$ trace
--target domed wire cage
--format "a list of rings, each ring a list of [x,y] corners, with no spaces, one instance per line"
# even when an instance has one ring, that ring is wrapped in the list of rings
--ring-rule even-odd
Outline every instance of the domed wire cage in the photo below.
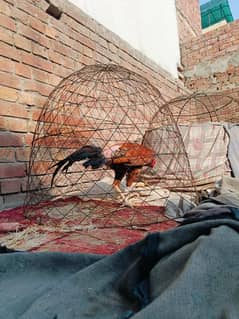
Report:
[[[232,92],[206,92],[199,92],[176,97],[176,98],[170,100],[167,104],[171,111],[175,120],[177,124],[188,123],[218,122],[239,123],[239,93],[237,89]]]
[[[215,195],[219,193],[224,174],[225,175],[234,177],[233,171],[228,153],[231,136],[229,132],[234,123],[239,123],[239,92],[237,88],[230,92],[226,91],[216,92],[202,92],[194,93],[177,97],[166,103],[171,111],[179,129],[183,140],[188,157],[194,182],[194,191],[197,190],[199,200],[202,194],[205,195],[205,191]],[[239,154],[236,154],[236,149],[233,149],[235,158],[239,158]]]
[[[158,89],[151,85],[147,79],[121,66],[101,64],[86,66],[66,78],[53,90],[44,106],[37,122],[32,145],[28,173],[27,194],[25,202],[25,215],[29,218],[35,218],[39,213],[57,219],[70,219],[77,214],[78,223],[89,225],[100,219],[104,225],[112,223],[111,217],[117,215],[118,223],[122,226],[132,226],[149,223],[156,223],[160,221],[158,213],[163,211],[158,208],[165,207],[170,191],[175,191],[188,187],[193,188],[193,180],[187,156],[181,136],[173,116],[168,106]],[[113,171],[107,168],[93,169],[85,169],[81,162],[75,162],[69,169],[67,174],[59,171],[51,188],[51,180],[54,169],[53,165],[84,145],[95,145],[104,149],[118,143],[126,142],[124,141],[141,143],[154,150],[156,159],[156,166],[152,168],[144,168],[138,181],[143,181],[145,185],[139,183],[130,190],[122,183],[121,187],[125,192],[129,192],[133,202],[129,213],[119,213],[124,208],[117,198],[112,189]],[[155,212],[153,220],[149,221],[148,209]],[[82,207],[82,202],[87,203],[94,200],[93,210],[91,205]],[[97,209],[103,202],[106,208],[101,213]],[[83,201],[69,201],[73,197],[79,198]]]

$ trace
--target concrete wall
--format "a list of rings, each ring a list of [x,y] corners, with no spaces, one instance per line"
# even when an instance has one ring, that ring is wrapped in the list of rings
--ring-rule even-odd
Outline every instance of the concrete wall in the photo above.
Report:
[[[160,1],[156,0],[100,0],[70,0],[91,16],[126,41],[135,48],[150,58],[155,62],[171,73],[175,77],[177,77],[177,65],[180,61],[179,42],[176,14],[175,0]]]
[[[186,43],[181,46],[182,62],[184,69],[185,85],[190,89],[194,91],[210,91],[233,90],[238,88],[239,78],[239,20],[236,21],[204,34]]]
[[[85,65],[92,64],[98,62],[119,64],[142,75],[150,80],[154,85],[158,87],[167,100],[185,91],[182,84],[174,79],[169,72],[163,69],[157,64],[135,49],[126,42],[94,20],[72,4],[66,1],[51,1],[62,10],[61,17],[55,18],[46,12],[49,8],[49,1],[39,0],[0,0],[0,7],[0,152],[0,209],[17,206],[23,203],[26,187],[26,169],[29,158],[29,151],[37,119],[43,105],[51,91],[59,82],[63,78]],[[166,30],[155,30],[154,39],[160,43],[160,33]],[[159,13],[163,16],[164,12]]]

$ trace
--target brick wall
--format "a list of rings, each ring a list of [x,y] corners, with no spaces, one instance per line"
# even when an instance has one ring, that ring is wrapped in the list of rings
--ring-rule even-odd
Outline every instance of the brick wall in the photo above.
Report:
[[[222,26],[199,37],[181,45],[182,61],[184,68],[185,85],[190,89],[194,91],[207,91],[236,90],[239,82],[239,20],[237,20],[232,23]]]
[[[126,43],[85,14],[79,9],[66,1],[54,0],[54,4],[59,4],[62,11],[61,18],[57,19],[46,12],[49,8],[49,1],[39,0],[0,0],[0,7],[0,151],[0,209],[18,206],[23,203],[26,186],[26,169],[29,158],[30,147],[35,126],[39,113],[50,92],[59,82],[63,78],[85,65],[92,64],[96,62],[120,64],[146,77],[160,89],[166,99],[173,97],[185,90],[180,82],[175,81],[169,74]]]
[[[184,43],[191,39],[196,37],[200,35],[201,33],[201,18],[200,13],[199,0],[176,0],[177,16],[178,23],[178,27],[180,43]]]

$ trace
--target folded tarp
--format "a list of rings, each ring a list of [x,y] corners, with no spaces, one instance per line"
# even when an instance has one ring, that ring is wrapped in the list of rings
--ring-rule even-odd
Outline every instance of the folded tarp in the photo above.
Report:
[[[156,181],[163,186],[165,185],[172,190],[180,190],[184,191],[195,190],[204,190],[210,188],[214,188],[216,182],[221,179],[223,175],[230,175],[231,171],[227,156],[228,150],[229,137],[222,123],[216,123],[206,122],[181,125],[178,126],[181,138],[176,134],[172,127],[168,126],[162,127],[146,132],[144,142],[148,146],[153,147],[159,155],[156,165],[153,170],[147,170],[143,177],[150,181]]]
[[[224,128],[224,125],[220,123],[197,123],[199,124],[185,125],[180,125],[179,127],[185,146],[186,151],[188,155],[193,178],[194,178],[195,187],[199,190],[214,187],[215,183],[222,178],[223,175],[230,175],[230,168],[227,157],[229,138]]]
[[[208,318],[213,319],[230,318],[239,318],[239,273],[238,269],[239,261],[238,249],[239,245],[239,222],[227,219],[206,221],[183,226],[166,232],[152,234],[136,244],[130,246],[111,256],[56,253],[45,252],[39,253],[6,253],[0,254],[0,318],[9,319],[106,319],[124,319],[128,318],[143,319],[159,318],[166,319],[197,319]]]

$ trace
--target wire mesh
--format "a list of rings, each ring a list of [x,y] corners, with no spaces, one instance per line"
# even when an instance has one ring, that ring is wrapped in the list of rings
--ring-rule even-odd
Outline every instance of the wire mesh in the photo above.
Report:
[[[118,65],[98,65],[87,66],[65,78],[52,92],[43,108],[36,125],[32,146],[28,172],[27,194],[25,204],[25,214],[30,218],[36,216],[40,204],[44,203],[44,214],[59,219],[70,219],[76,210],[80,216],[77,221],[86,225],[91,223],[96,214],[89,209],[79,209],[79,203],[76,201],[67,206],[63,205],[57,205],[57,199],[76,196],[84,201],[96,200],[100,203],[112,203],[112,208],[96,218],[104,220],[104,226],[113,222],[111,218],[117,216],[118,224],[127,227],[143,224],[147,222],[154,223],[160,222],[160,216],[156,214],[158,207],[160,212],[166,204],[170,191],[194,186],[189,163],[177,124],[169,107],[158,89],[151,85],[147,79]],[[137,184],[128,190],[123,180],[121,187],[132,199],[132,205],[128,214],[122,213],[123,206],[113,190],[112,185],[114,177],[113,171],[109,168],[93,169],[85,169],[80,162],[75,162],[66,173],[58,173],[51,188],[51,180],[54,170],[51,166],[64,158],[80,147],[88,144],[98,146],[105,149],[116,143],[122,143],[127,141],[142,144],[154,150],[156,159],[156,165],[153,169],[148,167],[142,170],[140,177]],[[154,215],[153,220],[148,221],[148,208],[152,208]]]
[[[177,97],[166,103],[167,106],[171,111],[179,129],[188,156],[190,168],[193,178],[193,189],[198,191],[198,199],[206,194],[211,193],[218,194],[219,186],[224,175],[228,176],[233,176],[230,160],[228,155],[229,143],[230,139],[228,133],[228,129],[239,122],[239,93],[238,88],[230,91],[212,92],[205,93],[201,92]]]
[[[204,93],[200,92],[187,95],[180,96],[169,101],[167,105],[170,109],[177,124],[188,124],[197,123],[214,122],[218,122],[239,123],[239,107],[238,90],[235,90],[231,92],[218,92]]]

